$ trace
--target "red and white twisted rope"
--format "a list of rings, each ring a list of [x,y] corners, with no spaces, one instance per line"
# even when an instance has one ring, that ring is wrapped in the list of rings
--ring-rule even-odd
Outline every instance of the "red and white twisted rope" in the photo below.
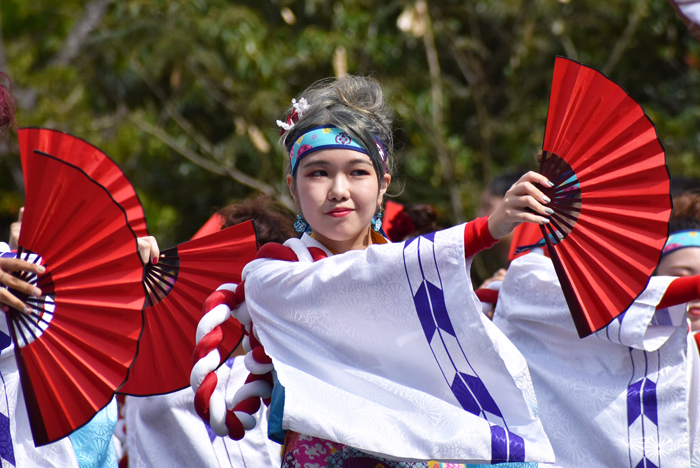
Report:
[[[259,263],[271,260],[302,261],[315,261],[326,257],[325,251],[315,248],[308,249],[299,239],[292,239],[283,245],[272,243],[264,245],[258,253],[257,258],[246,266],[242,273],[242,282],[238,285],[228,283],[221,286],[207,298],[203,307],[204,315],[198,326],[196,339],[197,345],[193,354],[193,369],[191,375],[191,385],[195,393],[195,409],[200,417],[208,422],[215,434],[222,436],[228,435],[235,440],[242,439],[246,431],[253,429],[256,425],[254,414],[260,409],[261,401],[269,406],[272,389],[272,361],[258,340],[245,303],[245,278],[249,270]],[[221,357],[218,348],[223,339],[223,330],[221,325],[232,316],[242,324],[246,334],[242,344],[247,353],[244,359],[245,366],[250,373],[243,386],[231,397],[225,398],[223,392],[216,388],[218,381],[216,371],[221,361]]]

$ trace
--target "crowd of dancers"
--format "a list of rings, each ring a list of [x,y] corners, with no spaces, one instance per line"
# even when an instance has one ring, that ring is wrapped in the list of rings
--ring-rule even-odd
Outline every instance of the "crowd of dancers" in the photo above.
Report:
[[[403,231],[394,243],[383,236],[382,221],[387,191],[395,174],[392,118],[378,82],[351,75],[316,83],[301,93],[285,113],[280,144],[290,163],[286,181],[297,208],[296,220],[265,197],[249,200],[220,210],[212,229],[222,229],[253,219],[262,249],[243,272],[243,283],[225,286],[230,314],[246,326],[247,342],[216,371],[193,372],[193,387],[173,393],[116,400],[70,437],[38,448],[32,438],[7,325],[0,323],[0,459],[2,466],[161,467],[427,468],[490,465],[513,467],[700,467],[700,357],[693,333],[700,325],[700,193],[690,191],[677,196],[669,236],[655,275],[629,308],[601,330],[580,339],[552,262],[542,247],[516,259],[488,287],[498,291],[494,306],[485,307],[474,292],[469,273],[473,258],[524,223],[549,224],[552,202],[539,188],[554,185],[546,177],[531,171],[514,181],[488,215],[445,230]],[[41,274],[40,267],[14,258],[21,217],[0,260],[0,284],[32,296],[42,295],[34,286],[22,283],[11,273],[24,270]],[[217,372],[217,388],[228,405],[221,411],[202,394],[205,373]],[[159,259],[157,239],[143,237],[139,242],[145,262]],[[0,302],[20,311],[27,306],[5,288],[0,288]],[[269,384],[241,393],[255,375],[269,375]],[[11,116],[11,96],[3,92],[4,112]],[[257,397],[267,404],[248,407]]]

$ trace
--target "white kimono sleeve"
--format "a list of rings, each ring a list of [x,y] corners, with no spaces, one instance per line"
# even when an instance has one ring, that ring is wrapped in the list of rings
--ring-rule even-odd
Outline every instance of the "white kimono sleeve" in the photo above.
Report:
[[[646,351],[655,351],[665,343],[685,319],[685,304],[679,305],[656,311],[656,307],[660,302],[668,286],[676,278],[659,276],[651,278],[647,287],[625,312],[612,321],[607,327],[591,335],[613,343]],[[499,311],[500,316],[512,323],[523,321],[531,321],[545,323],[570,331],[576,330],[558,279],[550,259],[540,254],[529,254],[515,260],[508,269],[509,283],[506,294],[515,289],[509,285],[514,281],[518,282],[518,294],[527,295],[527,306],[535,305],[539,309],[534,315],[532,309],[512,306],[503,308]]]
[[[285,388],[283,428],[349,445],[364,451],[403,460],[457,460],[477,462],[552,461],[552,450],[536,414],[534,394],[525,361],[512,344],[484,317],[468,277],[463,242],[463,225],[402,243],[372,246],[362,251],[352,251],[315,262],[259,261],[246,277],[246,303],[262,345],[273,360],[278,379]]]

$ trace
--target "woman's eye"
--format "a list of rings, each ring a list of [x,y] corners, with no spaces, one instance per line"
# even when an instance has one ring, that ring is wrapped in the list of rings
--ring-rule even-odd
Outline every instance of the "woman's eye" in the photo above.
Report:
[[[369,175],[369,172],[365,170],[361,169],[359,169],[351,172],[351,175],[354,176],[365,176]]]
[[[327,175],[326,171],[322,170],[317,170],[308,174],[308,177],[323,177],[327,176]]]

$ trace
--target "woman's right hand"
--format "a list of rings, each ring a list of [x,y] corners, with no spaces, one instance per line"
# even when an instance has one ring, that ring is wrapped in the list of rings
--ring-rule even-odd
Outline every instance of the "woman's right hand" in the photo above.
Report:
[[[145,236],[137,239],[138,243],[139,253],[144,264],[148,264],[150,260],[154,265],[158,263],[158,260],[160,253],[157,241],[154,236]]]
[[[45,272],[45,267],[37,264],[14,258],[0,258],[0,285],[13,289],[29,296],[39,297],[43,294],[40,289],[15,277],[11,273],[19,271],[41,274]],[[29,306],[14,295],[6,287],[0,287],[0,303],[4,304],[29,315],[33,311]],[[4,310],[7,311],[7,306]]]
[[[521,177],[506,193],[502,201],[494,212],[489,216],[488,227],[493,238],[498,239],[512,232],[515,227],[523,222],[529,222],[539,224],[549,224],[549,216],[554,212],[545,206],[551,201],[534,184],[538,184],[545,187],[550,187],[554,185],[544,175],[531,171]]]

